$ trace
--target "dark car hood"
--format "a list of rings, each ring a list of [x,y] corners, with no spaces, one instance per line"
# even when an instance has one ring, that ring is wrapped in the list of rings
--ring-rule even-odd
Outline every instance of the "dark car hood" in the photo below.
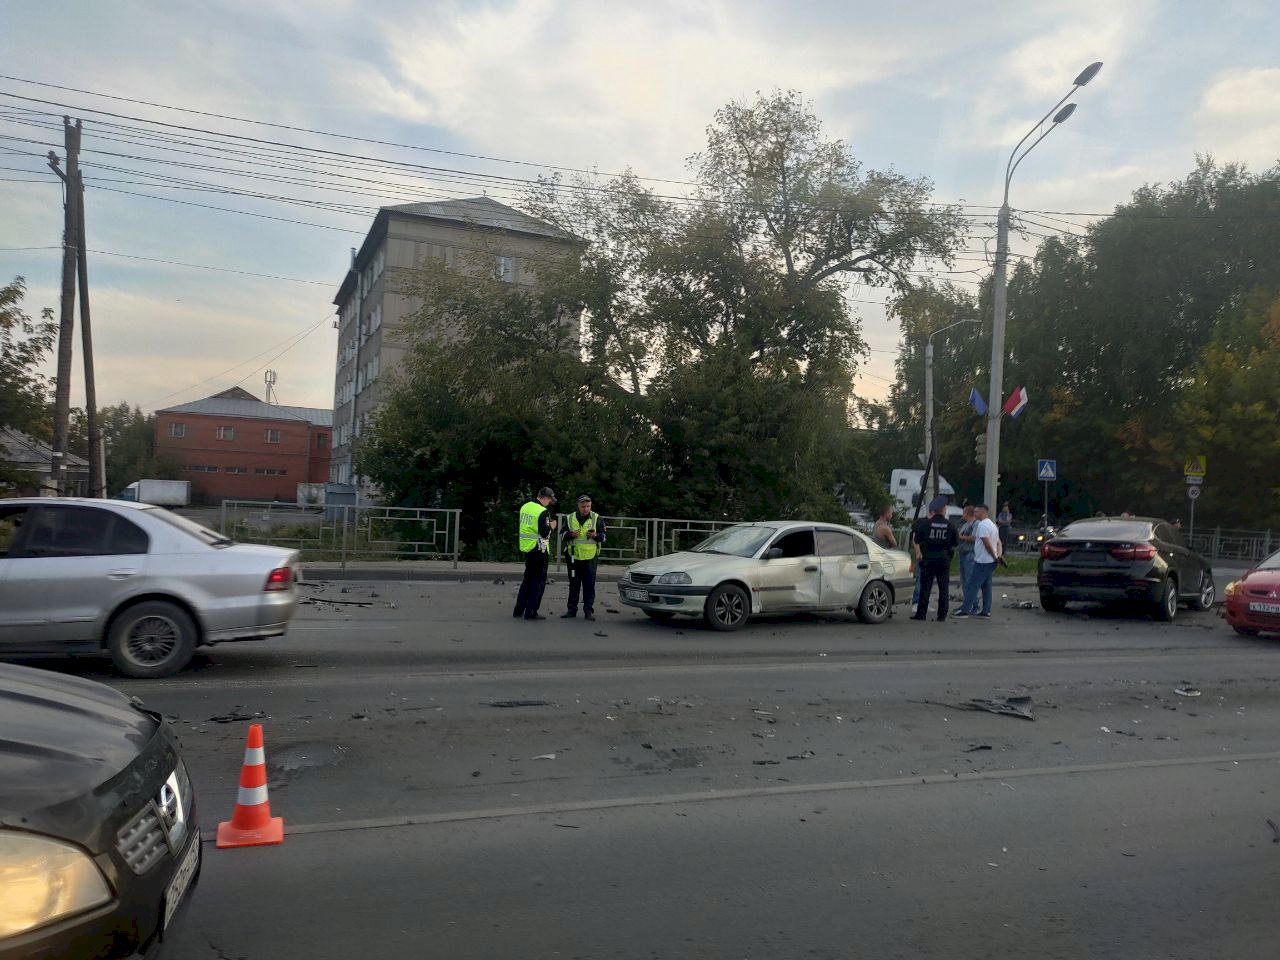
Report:
[[[126,768],[153,738],[160,721],[132,705],[130,700],[111,688],[95,682],[37,669],[0,663],[0,820],[52,805],[97,788]]]

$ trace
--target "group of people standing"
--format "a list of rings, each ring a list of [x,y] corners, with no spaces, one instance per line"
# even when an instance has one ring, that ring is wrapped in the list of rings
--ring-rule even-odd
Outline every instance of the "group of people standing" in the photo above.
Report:
[[[989,509],[985,504],[965,505],[959,528],[946,516],[947,500],[940,495],[930,503],[928,516],[917,520],[913,526],[908,548],[915,558],[917,570],[916,587],[913,597],[913,620],[926,620],[930,597],[935,584],[938,588],[937,621],[945,621],[949,611],[950,570],[953,556],[958,553],[962,595],[961,608],[954,619],[966,619],[971,616],[990,618],[992,607],[992,580],[995,567],[1004,553],[1002,530],[989,517]],[[873,537],[885,547],[899,548],[891,525],[892,509],[886,506],[873,529]],[[1006,504],[1002,513],[1009,512]]]
[[[534,620],[546,620],[539,612],[545,589],[552,543],[559,521],[549,508],[557,502],[552,487],[543,487],[535,498],[524,504],[520,510],[518,544],[525,563],[524,572],[513,610],[513,617]],[[600,551],[606,541],[606,528],[603,518],[592,510],[592,495],[583,492],[578,498],[575,512],[568,516],[563,537],[564,551],[569,573],[569,592],[567,609],[562,618],[571,619],[576,617],[580,599],[586,621],[593,621],[596,586],[596,571]]]

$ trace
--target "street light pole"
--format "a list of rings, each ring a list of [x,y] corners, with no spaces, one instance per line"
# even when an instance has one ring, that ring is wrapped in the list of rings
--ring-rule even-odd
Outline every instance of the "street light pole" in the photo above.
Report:
[[[938,496],[938,479],[939,471],[936,461],[934,429],[933,351],[932,337],[961,325],[980,322],[975,319],[963,319],[933,332],[927,337],[925,353],[925,458],[927,491],[922,490],[929,503]],[[931,470],[929,466],[931,458],[935,461]]]
[[[993,509],[997,503],[998,489],[1000,439],[1003,395],[1004,338],[1006,315],[1006,282],[1008,251],[1008,238],[1011,215],[1009,197],[1011,179],[1019,164],[1050,133],[1069,118],[1076,108],[1075,104],[1063,105],[1075,92],[1093,79],[1102,67],[1102,62],[1093,62],[1074,79],[1072,88],[1023,136],[1010,155],[1003,184],[1003,197],[997,220],[997,245],[993,276],[993,318],[992,347],[986,435],[986,459],[984,483],[984,502]],[[1052,123],[1023,151],[1023,144],[1052,117]]]

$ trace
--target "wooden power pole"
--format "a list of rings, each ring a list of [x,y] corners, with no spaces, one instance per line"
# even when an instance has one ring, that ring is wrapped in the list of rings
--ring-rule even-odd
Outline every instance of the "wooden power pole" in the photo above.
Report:
[[[64,139],[66,154],[66,172],[59,171],[56,155],[50,154],[49,164],[63,180],[65,186],[63,256],[52,451],[50,477],[54,496],[61,496],[64,492],[74,327],[74,319],[79,242],[78,232],[79,170],[78,163],[81,129],[79,120],[73,127],[69,117],[64,116]]]
[[[88,441],[88,462],[89,468],[88,495],[93,498],[105,497],[105,471],[96,403],[96,384],[91,326],[87,265],[87,236],[85,225],[84,183],[82,173],[77,169],[76,181],[77,203],[77,251],[83,362],[85,374],[85,406]]]

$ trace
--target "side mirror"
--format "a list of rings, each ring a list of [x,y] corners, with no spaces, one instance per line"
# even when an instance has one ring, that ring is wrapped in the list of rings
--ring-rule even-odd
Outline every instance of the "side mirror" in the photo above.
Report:
[[[767,550],[763,559],[768,560],[780,559],[783,555],[783,550],[779,547],[774,547]]]

